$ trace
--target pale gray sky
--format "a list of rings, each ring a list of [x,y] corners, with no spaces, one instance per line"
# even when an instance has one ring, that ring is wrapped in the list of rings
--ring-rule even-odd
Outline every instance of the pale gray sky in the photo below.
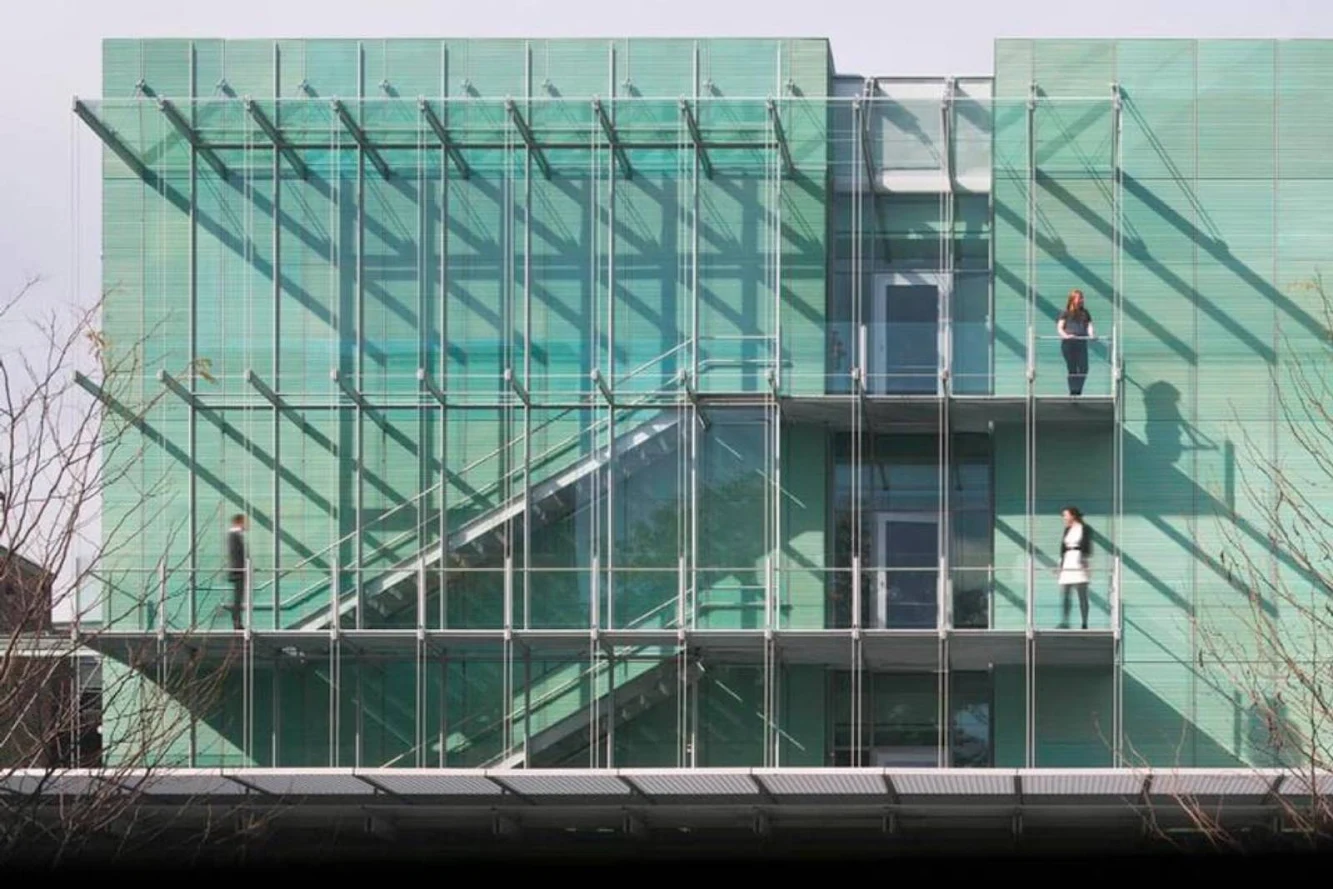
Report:
[[[840,72],[867,74],[973,74],[990,72],[994,37],[1174,36],[1333,37],[1333,4],[1324,0],[956,0],[946,2],[837,0],[770,2],[727,0],[561,0],[554,2],[511,0],[370,0],[366,2],[286,0],[223,0],[214,4],[180,0],[37,0],[9,3],[0,20],[0,80],[6,87],[0,162],[0,293],[9,294],[30,272],[44,276],[43,298],[55,302],[70,298],[72,285],[71,166],[71,97],[100,95],[100,41],[109,36],[243,37],[534,36],[828,36]],[[96,288],[98,238],[94,152],[85,140],[80,289]]]

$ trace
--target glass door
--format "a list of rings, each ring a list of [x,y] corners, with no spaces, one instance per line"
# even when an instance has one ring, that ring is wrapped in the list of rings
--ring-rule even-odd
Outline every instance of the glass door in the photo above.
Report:
[[[872,611],[864,625],[874,629],[934,629],[936,624],[939,559],[939,517],[937,513],[915,512],[888,512],[874,515],[874,574],[875,592],[871,605]]]
[[[948,276],[935,273],[896,273],[877,276],[868,335],[868,390],[873,394],[939,394],[942,341],[941,307],[947,304]]]

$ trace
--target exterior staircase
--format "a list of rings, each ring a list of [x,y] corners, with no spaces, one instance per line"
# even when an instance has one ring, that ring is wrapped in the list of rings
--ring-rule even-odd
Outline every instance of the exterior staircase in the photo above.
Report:
[[[391,559],[382,572],[370,574],[362,568],[361,599],[365,606],[384,615],[416,601],[414,581],[424,570],[431,581],[439,579],[430,569],[438,566],[450,554],[471,554],[481,561],[489,551],[498,549],[508,524],[528,511],[536,522],[546,523],[574,509],[595,473],[613,461],[635,470],[671,453],[677,445],[678,411],[652,411],[648,417],[616,437],[613,443],[588,456],[578,445],[601,424],[585,430],[532,459],[534,464],[545,465],[551,473],[524,492],[510,497],[492,509],[462,522],[449,533],[447,541],[401,559]],[[284,621],[286,629],[310,631],[327,628],[333,619],[340,619],[353,612],[359,602],[355,586],[339,594],[336,612],[333,606],[332,573],[281,604],[283,615],[296,615]],[[419,528],[435,526],[439,513],[379,546],[379,552],[391,554],[409,548],[419,540]],[[438,484],[402,507],[417,506],[441,492]]]

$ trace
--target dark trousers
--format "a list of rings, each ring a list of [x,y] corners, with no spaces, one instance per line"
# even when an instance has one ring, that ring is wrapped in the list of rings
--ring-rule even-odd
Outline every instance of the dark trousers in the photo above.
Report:
[[[1081,395],[1086,377],[1088,373],[1088,344],[1086,340],[1076,339],[1068,339],[1061,342],[1062,352],[1067,366],[1069,391],[1071,395]]]
[[[230,573],[233,586],[233,627],[238,630],[243,629],[243,623],[245,583],[245,572],[235,572]]]
[[[1070,598],[1071,591],[1076,591],[1078,595],[1083,629],[1088,629],[1088,612],[1089,608],[1088,589],[1088,584],[1070,584],[1061,586],[1062,594],[1062,626],[1067,626],[1069,621],[1071,603]]]

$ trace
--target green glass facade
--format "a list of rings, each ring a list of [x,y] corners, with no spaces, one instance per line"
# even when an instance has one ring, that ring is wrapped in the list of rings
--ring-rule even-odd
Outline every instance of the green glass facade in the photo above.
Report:
[[[114,450],[102,524],[119,537],[101,574],[107,630],[97,640],[113,661],[179,636],[229,671],[223,695],[169,751],[179,765],[325,767],[1093,766],[1269,764],[1242,693],[1204,656],[1201,625],[1229,630],[1237,594],[1218,559],[1233,530],[1266,547],[1263,520],[1236,497],[1240,428],[1261,429],[1271,457],[1291,450],[1273,398],[1274,371],[1326,333],[1318,309],[1289,287],[1322,263],[1333,169],[1321,148],[1333,108],[1318,88],[1333,72],[1333,42],[999,40],[994,78],[867,78],[838,75],[826,40],[107,40],[102,97],[74,107],[104,148],[102,203],[106,334],[114,349],[140,349],[135,379],[117,384],[112,414],[137,447]],[[1054,570],[1064,505],[1078,504],[1096,534],[1089,629],[1066,629]],[[1097,329],[1083,395],[1070,397],[1054,321],[1072,287],[1083,289]],[[233,632],[224,533],[231,514],[250,518],[245,632]],[[108,700],[107,756],[133,745],[136,703]]]

